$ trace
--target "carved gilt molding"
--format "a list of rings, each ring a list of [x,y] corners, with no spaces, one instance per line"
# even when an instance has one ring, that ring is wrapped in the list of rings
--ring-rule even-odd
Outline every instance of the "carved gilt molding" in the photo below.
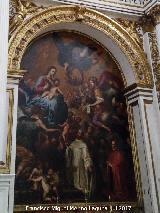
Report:
[[[160,24],[160,4],[157,4],[159,5],[155,5],[150,11],[149,14],[153,17],[155,24],[155,25]]]
[[[9,42],[9,65],[8,63],[9,70],[20,70],[20,64],[24,53],[27,47],[32,40],[36,38],[39,33],[40,35],[42,31],[55,24],[66,23],[70,23],[81,22],[98,30],[102,32],[112,39],[121,49],[124,53],[128,59],[133,69],[135,75],[136,81],[135,83],[144,87],[153,87],[152,74],[148,63],[145,55],[142,48],[138,44],[135,38],[130,36],[130,33],[125,30],[119,23],[109,18],[103,14],[91,9],[74,6],[60,6],[56,7],[43,8],[41,11],[36,12],[22,22],[12,35]]]
[[[139,21],[139,25],[140,24],[142,28],[144,33],[147,32],[153,32],[154,30],[154,20],[152,16],[150,15],[145,15],[141,17]]]
[[[10,26],[9,31],[10,29],[10,34],[11,34],[16,30],[18,26],[22,24],[25,19],[29,16],[30,16],[43,9],[43,7],[39,7],[31,1],[21,0],[11,0],[10,3]]]
[[[133,21],[125,19],[119,18],[118,19],[114,19],[130,34],[130,35],[141,48],[143,48],[143,35],[142,28],[139,22],[137,21]]]
[[[151,50],[152,60],[152,65],[153,71],[155,78],[155,82],[157,90],[158,91],[160,91],[160,59],[158,47],[156,35],[156,33],[149,33],[149,38]]]

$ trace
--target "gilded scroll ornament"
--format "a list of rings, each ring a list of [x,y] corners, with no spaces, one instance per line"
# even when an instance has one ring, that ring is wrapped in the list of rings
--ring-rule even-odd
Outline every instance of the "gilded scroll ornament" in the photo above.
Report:
[[[75,9],[75,14],[76,20],[81,22],[82,21],[85,19],[85,14],[86,8],[82,6],[76,6]]]
[[[153,17],[155,24],[155,25],[160,23],[160,5],[158,5],[160,4],[156,5],[150,10],[149,14]]]
[[[13,33],[13,32],[23,21],[26,17],[26,16],[30,15],[34,13],[39,9],[33,2],[21,0],[12,0],[12,1],[11,5],[12,3],[11,9],[12,7],[12,13],[15,13],[14,15],[12,14],[10,20],[10,32]]]
[[[127,19],[121,19],[119,18],[115,20],[122,26],[123,26],[123,27],[135,41],[135,43],[136,41],[138,45],[142,47],[143,45],[143,38],[142,31],[141,27],[139,23],[135,21],[125,20]]]
[[[156,83],[157,91],[160,91],[160,60],[158,46],[157,42],[156,35],[155,33],[151,33],[149,34],[150,42],[151,49],[152,59],[152,66],[156,82],[154,83]]]
[[[9,18],[12,19],[16,12],[16,5],[14,1],[10,1],[9,4]]]
[[[140,18],[139,23],[142,27],[144,33],[147,32],[153,32],[154,30],[154,20],[152,16],[150,15],[145,15]]]
[[[98,12],[87,8],[78,8],[74,6],[59,6],[57,7],[50,7],[34,13],[27,19],[23,21],[14,34],[11,38],[9,44],[9,70],[19,70],[22,57],[27,47],[32,40],[36,38],[37,34],[41,34],[42,31],[55,24],[66,23],[70,23],[77,22],[77,20],[83,20],[83,24],[93,27],[93,28],[102,32],[107,36],[111,38],[121,49],[124,53],[128,59],[132,67],[135,74],[136,82],[138,84],[145,87],[153,87],[152,74],[144,53],[142,49],[138,44],[138,38],[133,38],[137,36],[132,36],[117,22]],[[78,11],[82,14],[77,16]],[[134,29],[134,25],[130,28]]]

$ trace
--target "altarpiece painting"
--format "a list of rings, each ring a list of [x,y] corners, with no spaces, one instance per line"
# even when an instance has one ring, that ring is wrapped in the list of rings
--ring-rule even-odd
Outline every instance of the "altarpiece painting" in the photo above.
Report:
[[[17,145],[15,195],[15,205],[21,205],[42,203],[46,204],[55,203],[82,203],[87,199],[88,202],[106,202],[110,201],[117,202],[129,201],[133,202],[137,200],[135,179],[128,122],[128,118],[124,94],[124,85],[119,68],[112,56],[97,42],[79,33],[66,31],[61,31],[57,32],[51,32],[38,38],[29,46],[22,59],[21,68],[28,71],[20,82],[19,87],[17,133]]]

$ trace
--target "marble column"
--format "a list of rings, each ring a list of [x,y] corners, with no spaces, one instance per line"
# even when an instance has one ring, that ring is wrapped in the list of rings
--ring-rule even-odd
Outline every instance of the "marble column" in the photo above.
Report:
[[[0,3],[0,160],[1,164],[5,163],[6,159],[6,133],[4,129],[4,124],[6,124],[6,97],[7,77],[7,71],[8,51],[8,38],[9,18],[9,0],[4,0],[6,1],[1,0]]]
[[[0,213],[13,213],[14,211],[14,189],[15,173],[16,143],[16,137],[17,119],[18,89],[19,79],[23,76],[19,70],[19,75],[13,75],[15,74],[9,71],[8,76],[7,86],[6,107],[6,117],[7,117],[9,121],[7,130],[8,134],[6,133],[8,135],[7,144],[7,163],[2,167],[4,168],[0,168]]]
[[[160,152],[160,138],[158,130],[160,127],[160,113],[158,99],[157,93],[158,95],[159,81],[157,69],[158,51],[157,45],[158,39],[156,43],[154,26],[152,20],[150,17],[143,23],[143,33],[144,31],[143,38],[143,45],[144,51],[146,55],[151,68],[152,74],[153,76],[154,86],[152,90],[152,96],[153,98],[152,103],[145,105],[145,114],[149,111],[147,116],[150,124],[148,124],[148,128],[150,132],[149,135],[151,143],[151,156],[150,160],[152,161],[152,165],[153,171],[154,176],[153,176],[155,187],[155,194],[154,199],[156,200],[157,198],[157,208],[158,206],[157,212],[160,212],[160,186],[159,182],[160,178],[160,172],[159,167],[160,157],[158,153]],[[155,39],[155,43],[156,47],[157,48],[153,47],[153,39]]]
[[[7,76],[8,54],[8,45],[9,13],[9,0],[1,0],[0,3],[0,212],[3,213],[9,213],[9,205],[10,199],[9,197],[11,188],[13,188],[13,181],[14,175],[10,174],[10,167],[9,169],[11,153],[10,152],[10,157],[7,151],[11,150],[10,142],[12,141],[7,139],[8,131],[8,121],[9,99],[9,95],[6,90],[7,88]],[[9,143],[7,142],[10,141]]]
[[[156,119],[156,115],[154,111],[153,91],[152,89],[136,87],[129,91],[125,94],[133,120],[133,123],[131,129],[131,133],[135,138],[132,142],[133,157],[134,161],[136,158],[135,171],[138,171],[140,168],[140,176],[136,174],[137,187],[137,191],[139,196],[139,202],[144,202],[144,207],[145,213],[160,213],[160,205],[159,200],[160,190],[158,184],[158,162],[157,164],[159,151],[158,142],[159,138],[156,127],[157,123]],[[137,152],[138,158],[135,157]],[[142,196],[143,201],[140,200]]]

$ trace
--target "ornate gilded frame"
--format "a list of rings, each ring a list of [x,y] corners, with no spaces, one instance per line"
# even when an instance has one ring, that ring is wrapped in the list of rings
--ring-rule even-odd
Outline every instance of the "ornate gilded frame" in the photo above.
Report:
[[[144,53],[141,47],[129,34],[119,23],[102,14],[98,12],[93,10],[75,6],[60,6],[54,7],[44,8],[40,10],[35,11],[30,17],[23,20],[21,24],[11,35],[9,43],[9,55],[8,72],[8,76],[14,78],[18,78],[23,75],[24,71],[20,70],[20,66],[22,58],[29,44],[46,29],[56,24],[81,22],[82,23],[92,27],[102,32],[107,36],[111,38],[120,48],[126,56],[131,65],[136,79],[135,83],[139,86],[147,88],[153,88],[153,83],[152,74]],[[134,161],[135,172],[137,180],[137,187],[138,203],[107,203],[107,205],[124,205],[126,206],[130,204],[134,207],[135,211],[143,206],[143,196],[142,192],[140,172],[139,165],[137,148],[136,146],[135,131],[132,111],[130,107],[128,107],[129,120],[129,124],[131,136],[133,157]],[[25,206],[16,206],[14,211],[25,211]],[[94,206],[94,204],[88,204],[84,204]],[[82,204],[74,204],[78,206]],[[102,203],[99,205],[103,205]]]
[[[148,63],[145,55],[141,47],[137,43],[122,26],[115,21],[104,15],[96,11],[90,9],[72,6],[59,6],[57,7],[51,7],[38,10],[28,18],[24,20],[20,26],[15,30],[11,36],[9,43],[9,58],[8,67],[10,72],[20,72],[20,66],[21,60],[26,48],[33,39],[45,29],[55,24],[68,23],[80,22],[84,24],[92,27],[103,32],[107,36],[111,38],[120,48],[124,53],[128,59],[131,65],[135,75],[136,83],[141,86],[146,87],[152,88],[153,86],[152,74]]]

